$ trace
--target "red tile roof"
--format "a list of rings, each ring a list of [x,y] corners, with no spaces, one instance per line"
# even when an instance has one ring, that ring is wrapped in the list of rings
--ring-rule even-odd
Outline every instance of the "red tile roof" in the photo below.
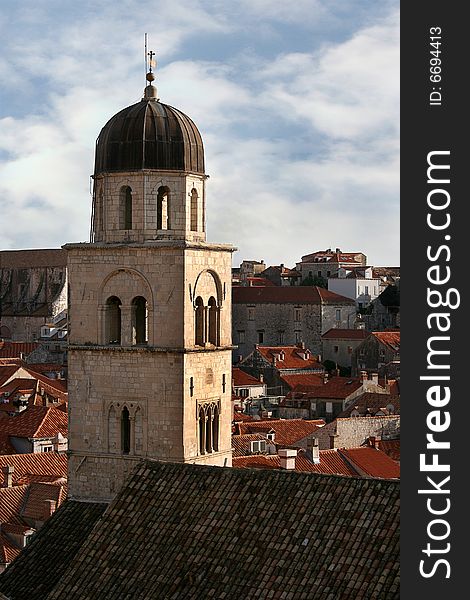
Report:
[[[267,441],[266,436],[260,433],[251,433],[253,434],[233,435],[232,438],[233,457],[242,456],[246,456],[252,454],[251,449],[251,441]]]
[[[54,510],[59,507],[61,503],[65,500],[66,494],[66,486],[63,484],[36,482],[30,483],[30,490],[24,507],[21,514],[26,518],[41,521],[46,520],[48,516],[46,512],[46,501],[51,500],[56,503]]]
[[[327,383],[320,387],[314,388],[309,395],[311,398],[340,399],[345,399],[353,393],[357,391],[362,385],[362,381],[358,378],[338,377],[340,376],[329,379]]]
[[[324,304],[355,305],[355,300],[337,294],[326,289],[315,286],[274,286],[272,287],[234,287],[232,291],[232,303],[237,304],[289,303],[302,304]]]
[[[322,335],[322,339],[333,339],[356,340],[362,340],[367,338],[371,333],[363,329],[339,329],[332,328]]]
[[[28,491],[28,485],[21,485],[23,486],[4,487],[0,488],[0,523],[10,522],[16,515],[20,514],[22,508]]]
[[[257,350],[268,363],[275,366],[277,370],[292,369],[298,370],[302,369],[315,370],[318,372],[323,372],[324,368],[322,364],[318,362],[318,358],[307,349],[302,349],[297,346],[257,346]],[[277,358],[282,352],[284,356],[284,361]],[[308,358],[303,358],[306,354]]]
[[[238,368],[232,368],[232,382],[234,387],[245,386],[261,386],[264,384],[255,377],[245,372]]]
[[[236,422],[249,422],[253,421],[253,417],[250,415],[248,415],[238,411],[234,411],[234,416],[233,421]]]
[[[368,476],[389,479],[400,477],[400,466],[386,454],[380,450],[369,447],[362,447],[337,450],[341,453],[348,459],[353,462],[354,466],[364,472]]]
[[[274,283],[269,280],[269,279],[262,277],[247,277],[246,280],[248,282],[248,286],[255,287],[274,286]]]
[[[0,564],[6,565],[9,564],[20,554],[21,550],[13,544],[11,540],[2,532],[0,532]]]
[[[273,419],[268,421],[257,421],[238,423],[238,429],[240,435],[255,433],[267,433],[273,431],[275,434],[274,443],[279,446],[292,446],[311,434],[326,423],[322,420],[284,419],[277,420]]]
[[[291,374],[293,375],[284,374],[280,376],[281,380],[293,391],[301,390],[302,391],[309,391],[317,386],[323,385],[324,377],[320,374],[307,373],[303,374]]]
[[[22,342],[0,341],[0,358],[21,358],[22,353],[27,356],[34,350],[40,346],[37,342]]]
[[[59,431],[66,438],[68,430],[67,414],[54,407],[30,406],[17,415],[6,418],[0,419],[0,437],[4,436],[39,439],[44,438],[55,437]]]
[[[400,461],[400,440],[378,440],[378,446],[381,451],[388,455],[391,459],[396,461]]]
[[[16,487],[21,481],[28,481],[30,477],[35,480],[37,476],[45,476],[47,481],[48,476],[61,477],[67,477],[67,457],[66,453],[49,452],[44,453],[36,453],[20,454],[0,455],[0,487],[4,484],[3,475],[1,471],[1,467],[10,466],[14,468],[13,479],[13,483]]]
[[[391,349],[396,352],[400,350],[400,330],[386,330],[388,331],[374,332],[371,334],[383,344],[387,346]]]

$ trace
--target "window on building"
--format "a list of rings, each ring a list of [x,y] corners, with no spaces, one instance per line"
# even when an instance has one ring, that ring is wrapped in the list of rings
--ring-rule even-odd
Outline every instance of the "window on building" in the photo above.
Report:
[[[339,345],[338,347],[337,345],[333,347],[333,349],[334,353],[338,353],[339,351]]]
[[[111,296],[106,302],[106,306],[105,317],[106,321],[105,326],[106,330],[105,343],[110,344],[121,344],[121,302],[119,298],[115,296]]]
[[[212,407],[212,445],[213,451],[219,451],[219,412],[217,406]]]
[[[350,346],[348,346],[347,350],[348,354],[352,354],[353,348]]]
[[[285,343],[285,332],[283,331],[279,331],[279,344],[281,344],[281,345]]]
[[[198,232],[198,195],[197,190],[193,188],[191,191],[190,212],[191,210],[191,231]]]
[[[189,385],[190,393],[190,397],[193,397],[194,393],[194,378],[192,377],[190,377],[190,387]]]
[[[336,309],[336,321],[341,321],[341,309]]]
[[[249,307],[248,310],[248,320],[254,320],[254,314],[255,310],[254,307]]]
[[[268,440],[273,441],[274,441],[275,437],[275,433],[267,433],[267,435],[266,436]]]
[[[124,230],[128,230],[132,229],[133,225],[133,208],[132,189],[128,186],[123,186],[120,191],[120,229]]]
[[[222,376],[222,392],[225,393],[226,389],[226,376],[224,373]]]
[[[243,398],[245,398],[249,396],[249,389],[247,388],[239,388],[238,393],[239,396]]]
[[[301,309],[299,308],[295,308],[294,311],[294,321],[298,322],[301,321]]]
[[[52,452],[53,450],[53,446],[43,446],[42,448],[42,452]]]
[[[205,310],[203,301],[201,297],[197,297],[195,303],[195,345],[201,346],[205,346]]]
[[[209,343],[215,346],[219,346],[219,310],[215,298],[211,297],[208,303],[208,338]]]
[[[162,186],[158,188],[157,195],[157,230],[166,230],[170,229],[170,189],[166,186]]]
[[[206,440],[206,436],[205,432],[206,428],[206,414],[202,406],[199,410],[198,418],[199,432],[199,452],[201,455],[205,454]]]
[[[263,344],[264,342],[264,332],[263,330],[259,330],[258,332],[257,330],[258,340],[258,344]]]
[[[244,330],[240,330],[236,333],[238,333],[238,343],[241,344],[245,343],[245,332]]]
[[[121,413],[121,452],[124,454],[130,454],[130,418],[128,408],[124,407]]]
[[[322,271],[318,271],[318,277],[321,278],[322,276]]]
[[[251,441],[251,452],[254,453],[262,453],[266,451],[266,442],[263,440],[259,440],[255,441]]]
[[[133,299],[131,307],[133,344],[146,344],[148,340],[148,305],[146,300],[143,296],[138,296]]]
[[[298,343],[302,341],[302,334],[300,330],[296,330],[294,331],[295,343]]]
[[[331,275],[331,271],[328,270],[327,273],[327,277],[328,279]]]
[[[369,286],[365,286],[365,295],[369,295]]]

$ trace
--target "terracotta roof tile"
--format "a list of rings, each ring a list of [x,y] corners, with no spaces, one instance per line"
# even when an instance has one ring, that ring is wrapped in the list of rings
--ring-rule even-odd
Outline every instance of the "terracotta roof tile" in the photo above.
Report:
[[[237,387],[242,386],[261,386],[264,384],[260,380],[253,376],[245,372],[238,368],[232,368],[232,382],[233,386]]]
[[[253,421],[253,417],[244,413],[238,411],[234,411],[234,416],[233,420],[235,423],[240,422],[249,422]]]
[[[26,502],[21,514],[26,518],[37,520],[46,520],[49,515],[46,516],[46,502],[50,500],[56,502],[55,506],[57,509],[65,498],[65,492],[66,486],[62,484],[36,482],[32,482],[29,487],[29,491]]]
[[[273,431],[275,434],[274,443],[279,446],[293,446],[325,424],[323,420],[284,419],[274,420],[266,421],[254,421],[247,423],[239,423],[238,426],[240,435],[256,433],[267,433]]]
[[[20,358],[22,354],[27,356],[34,350],[39,347],[39,343],[35,342],[22,342],[0,341],[0,358]]]
[[[11,519],[17,515],[19,515],[24,504],[28,491],[28,486],[26,485],[19,486],[5,487],[0,488],[0,523],[5,523],[11,521]]]
[[[251,433],[253,434],[233,435],[232,438],[232,445],[233,451],[232,456],[235,457],[240,456],[244,456],[252,454],[251,449],[251,441],[266,441],[266,436],[260,433]]]
[[[270,287],[234,287],[232,291],[232,300],[234,304],[253,304],[274,303],[323,304],[354,305],[355,301],[325,289],[314,286],[274,286]]]
[[[324,386],[314,388],[309,394],[311,398],[320,398],[345,399],[353,393],[357,391],[362,385],[362,383],[359,378],[343,377],[332,377]]]
[[[27,478],[31,475],[38,476],[43,476],[67,477],[67,457],[66,453],[49,452],[44,453],[0,455],[0,487],[4,483],[1,467],[6,466],[13,466],[14,469],[13,480],[14,485],[23,478]]]
[[[388,330],[386,331],[376,332],[372,332],[371,336],[372,335],[382,343],[394,351],[400,351],[400,330]]]
[[[400,439],[396,440],[379,440],[378,445],[379,449],[386,454],[393,460],[399,462],[400,460]]]
[[[300,370],[314,370],[318,372],[324,372],[324,368],[317,358],[310,350],[300,348],[297,346],[257,346],[256,349],[268,363],[275,366],[279,370],[291,369]],[[283,360],[277,357],[284,357]],[[305,355],[309,358],[304,358]]]
[[[320,385],[323,385],[324,381],[323,375],[310,373],[306,373],[304,374],[284,374],[280,376],[281,380],[292,390],[307,391]]]
[[[90,519],[91,503],[67,501],[49,520],[9,568],[0,575],[0,591],[8,596],[14,593],[21,600],[104,598],[108,600],[163,598],[198,600],[209,598],[277,598],[287,600],[314,598],[336,598],[360,600],[395,600],[399,593],[399,485],[396,481],[267,470],[236,469],[220,467],[145,461],[136,469],[101,518]],[[332,540],[341,553],[332,551]],[[294,553],[297,560],[285,560]]]
[[[380,450],[369,447],[362,447],[337,450],[341,453],[348,459],[353,462],[355,466],[369,476],[389,479],[400,477],[400,468],[398,464],[386,454]]]
[[[0,564],[9,564],[20,554],[20,549],[14,545],[7,535],[0,531]]]
[[[66,438],[68,431],[68,421],[67,414],[54,407],[30,406],[16,416],[12,416],[0,420],[0,436],[5,435],[12,437],[16,437],[36,439],[55,437],[59,431]]]

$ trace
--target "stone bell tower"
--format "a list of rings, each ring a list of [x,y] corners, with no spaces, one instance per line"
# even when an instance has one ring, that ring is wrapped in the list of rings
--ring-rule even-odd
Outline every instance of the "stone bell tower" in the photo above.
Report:
[[[151,70],[142,100],[116,113],[101,130],[96,144],[91,243],[67,244],[69,285],[69,389],[70,433],[69,482],[71,498],[111,500],[126,476],[141,458],[231,466],[231,260],[232,246],[206,243],[204,150],[201,135],[192,120],[177,109],[159,102]]]

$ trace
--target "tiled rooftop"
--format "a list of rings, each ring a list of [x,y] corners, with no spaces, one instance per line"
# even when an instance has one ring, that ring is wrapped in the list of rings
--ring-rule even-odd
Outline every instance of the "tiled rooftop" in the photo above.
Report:
[[[387,346],[392,350],[396,352],[400,350],[400,330],[386,330],[388,331],[374,332],[371,334],[382,343]]]
[[[372,600],[396,600],[399,596],[399,482],[365,478],[342,477],[270,470],[239,469],[146,461],[139,466],[101,518],[102,505],[69,501],[48,521],[13,564],[0,577],[0,591],[14,600],[124,600],[183,599],[187,600],[269,598],[287,600]]]
[[[234,304],[292,303],[299,304],[314,304],[318,305],[322,304],[355,305],[355,300],[337,294],[326,289],[315,286],[273,286],[271,287],[234,287],[232,291],[232,300]]]
[[[266,436],[260,433],[251,433],[253,434],[235,435],[232,436],[232,450],[233,448],[232,457],[245,456],[251,454],[251,441],[266,441]]]
[[[291,369],[300,370],[314,370],[320,372],[324,372],[324,367],[318,360],[316,355],[312,354],[310,350],[301,348],[298,346],[257,346],[257,350],[268,363],[275,366],[279,370]]]
[[[306,391],[311,389],[319,385],[323,385],[324,381],[324,377],[320,374],[308,373],[302,374],[295,374],[291,375],[287,374],[280,375],[282,381],[292,390],[302,389],[302,391]]]
[[[30,406],[17,415],[0,419],[0,438],[6,436],[21,437],[35,439],[55,437],[59,431],[65,438],[67,436],[68,426],[67,417],[66,413],[54,407]]]
[[[239,434],[242,435],[254,433],[264,433],[275,432],[274,443],[280,446],[291,446],[296,444],[325,424],[324,420],[282,419],[277,420],[273,419],[268,421],[257,421],[238,423]]]
[[[4,341],[0,341],[0,358],[21,358],[21,354],[27,356],[40,345],[36,342],[20,342]]]
[[[234,387],[245,386],[261,386],[264,384],[255,377],[245,372],[238,368],[232,368],[232,383]]]
[[[322,339],[331,339],[354,340],[362,340],[367,338],[370,334],[369,332],[363,329],[340,329],[332,328],[322,335]]]
[[[30,475],[39,476],[45,475],[46,476],[67,477],[67,457],[66,453],[49,452],[44,453],[0,455],[0,487],[4,484],[1,467],[6,466],[13,466],[14,470],[13,477],[13,482],[15,486],[23,477],[27,482]]]

